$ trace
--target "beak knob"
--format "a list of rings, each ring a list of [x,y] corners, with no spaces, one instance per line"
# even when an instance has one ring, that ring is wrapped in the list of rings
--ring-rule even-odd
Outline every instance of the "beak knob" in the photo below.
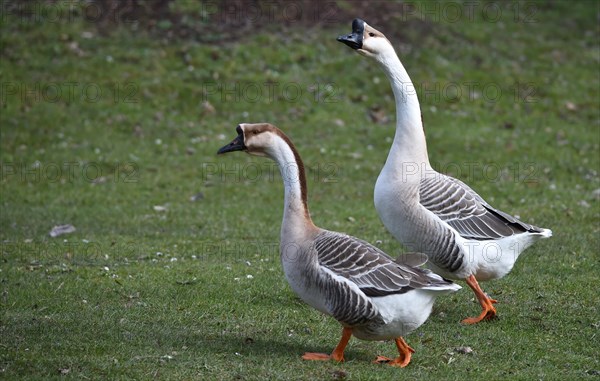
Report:
[[[363,40],[364,26],[365,22],[361,19],[357,18],[353,20],[352,27],[352,33],[346,35],[342,35],[337,38],[337,41],[341,42],[345,44],[354,50],[361,49]]]

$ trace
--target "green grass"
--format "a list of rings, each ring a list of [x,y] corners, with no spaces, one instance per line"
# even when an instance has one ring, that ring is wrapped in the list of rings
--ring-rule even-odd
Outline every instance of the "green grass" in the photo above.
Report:
[[[407,369],[398,369],[369,363],[377,354],[394,355],[394,344],[351,340],[344,364],[302,362],[303,351],[331,351],[339,339],[340,325],[303,304],[288,288],[281,269],[277,248],[282,208],[282,184],[273,163],[241,154],[216,158],[216,150],[234,137],[236,123],[268,121],[278,125],[294,140],[308,167],[309,199],[313,218],[319,226],[349,233],[377,244],[392,255],[403,251],[381,224],[373,207],[372,190],[393,136],[394,104],[390,88],[380,68],[335,41],[336,35],[349,32],[351,17],[308,29],[303,24],[262,29],[225,43],[201,43],[192,38],[169,38],[121,24],[105,35],[77,12],[58,21],[24,19],[6,11],[1,17],[1,141],[0,374],[3,379],[298,379],[384,380],[389,379],[596,379],[600,373],[599,218],[600,123],[598,83],[600,58],[597,2],[506,3],[498,21],[487,3],[478,3],[472,18],[438,17],[446,5],[416,4],[412,14],[390,13],[387,28],[374,24],[392,39],[420,94],[431,162],[438,168],[467,182],[494,206],[554,231],[554,237],[527,249],[509,276],[482,286],[498,300],[498,320],[474,326],[460,326],[460,319],[479,311],[468,289],[438,300],[429,321],[406,340],[417,351]],[[74,233],[51,239],[47,234],[54,225],[68,223],[78,228]],[[390,119],[380,124],[370,121],[368,111],[378,105]],[[472,347],[473,355],[452,353],[459,345]],[[202,193],[194,203],[189,197]]]

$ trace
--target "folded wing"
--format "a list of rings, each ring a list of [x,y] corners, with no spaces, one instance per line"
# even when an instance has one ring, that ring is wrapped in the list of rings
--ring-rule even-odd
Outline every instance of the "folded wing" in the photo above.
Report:
[[[436,176],[422,179],[419,191],[420,204],[456,230],[463,238],[477,240],[488,240],[497,239],[523,233],[542,233],[543,229],[524,223],[512,216],[496,209],[487,204],[476,192],[459,180],[438,173]]]
[[[345,278],[357,285],[360,290],[368,296],[381,296],[404,293],[410,290],[438,285],[442,288],[451,283],[428,270],[406,265],[406,261],[392,259],[389,255],[368,243],[354,237],[338,233],[327,232],[318,236],[315,241],[315,248],[318,253],[319,264],[335,274]],[[422,256],[417,262],[421,263],[425,260]]]

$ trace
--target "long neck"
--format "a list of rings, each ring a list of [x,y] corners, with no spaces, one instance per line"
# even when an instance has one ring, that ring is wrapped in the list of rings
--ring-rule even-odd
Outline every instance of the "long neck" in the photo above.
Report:
[[[275,146],[269,150],[268,155],[277,162],[284,184],[284,209],[281,233],[282,242],[289,240],[294,240],[303,236],[307,233],[307,229],[315,228],[310,216],[307,201],[307,190],[305,170],[302,160],[292,144],[289,140],[277,136]]]
[[[429,167],[429,163],[420,107],[416,90],[408,74],[394,50],[391,49],[380,58],[380,62],[391,84],[395,99],[396,107],[396,130],[394,140],[386,162],[386,167],[398,169],[408,165],[416,165],[422,170]]]

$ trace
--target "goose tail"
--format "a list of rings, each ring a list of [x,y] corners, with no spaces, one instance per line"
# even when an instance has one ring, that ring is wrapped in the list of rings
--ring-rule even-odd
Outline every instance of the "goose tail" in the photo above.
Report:
[[[432,270],[426,270],[431,273],[429,273],[430,278],[432,278],[431,284],[422,288],[424,289],[437,292],[438,293],[444,293],[455,292],[461,289],[462,287],[456,283],[441,276],[430,271]]]
[[[441,285],[437,285],[433,288],[426,287],[426,289],[432,290],[437,292],[446,293],[455,292],[461,289],[462,287],[454,282],[448,281],[448,284],[440,286]]]

